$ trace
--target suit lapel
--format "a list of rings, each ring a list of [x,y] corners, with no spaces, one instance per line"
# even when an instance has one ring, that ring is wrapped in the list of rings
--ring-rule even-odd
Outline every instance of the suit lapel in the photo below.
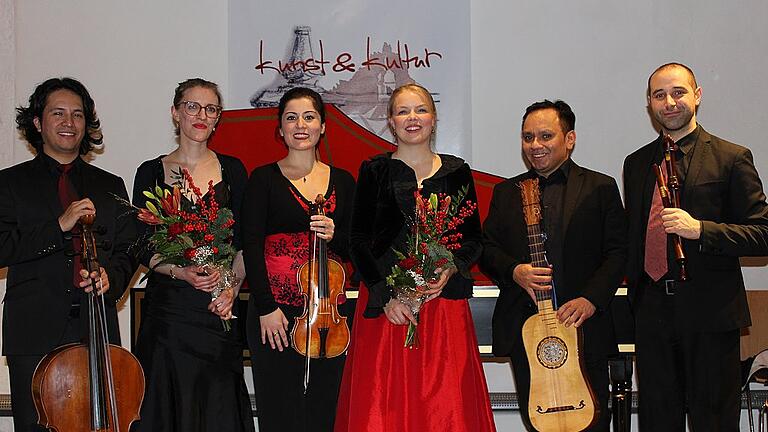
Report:
[[[708,157],[709,153],[711,150],[711,135],[702,128],[701,129],[697,141],[694,147],[692,157],[685,180],[683,187],[683,192],[681,198],[681,205],[685,207],[684,201],[685,197],[689,195],[691,189],[696,183],[697,178],[700,173],[705,161]]]
[[[645,159],[640,161],[638,165],[642,171],[640,175],[642,198],[641,203],[642,203],[643,227],[644,232],[647,228],[647,221],[654,194],[657,188],[657,180],[652,168],[654,164],[659,164],[661,161],[661,135],[649,149],[646,155],[644,155]]]
[[[87,162],[82,165],[82,181],[80,195],[81,199],[89,198],[94,201],[95,192],[98,187],[98,183],[94,177],[94,172],[91,167]]]
[[[567,231],[570,220],[578,202],[584,179],[583,173],[583,169],[574,162],[572,162],[568,177],[564,202],[563,215],[563,225],[562,230],[563,236]]]

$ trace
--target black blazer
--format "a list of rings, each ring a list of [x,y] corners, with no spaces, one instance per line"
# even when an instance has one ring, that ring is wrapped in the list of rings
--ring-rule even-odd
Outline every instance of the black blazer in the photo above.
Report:
[[[708,133],[699,126],[699,134],[681,193],[681,207],[702,223],[701,239],[695,241],[683,240],[683,247],[688,259],[689,282],[679,285],[675,294],[676,316],[680,329],[696,329],[706,331],[725,331],[751,325],[742,274],[738,256],[768,255],[768,208],[760,179],[754,165],[752,154],[747,148],[728,142]],[[631,299],[635,299],[638,294],[638,283],[644,272],[644,243],[648,216],[656,181],[650,166],[661,161],[662,143],[660,137],[626,157],[624,164],[624,196],[629,219],[628,279]]]
[[[60,340],[72,303],[73,258],[65,253],[72,252],[72,241],[65,240],[57,219],[63,213],[58,196],[56,179],[41,155],[33,159],[0,171],[0,267],[8,267],[7,282],[3,315],[3,355],[39,355],[49,353]],[[82,162],[82,185],[81,196],[91,198],[96,208],[95,226],[104,226],[105,234],[96,233],[97,243],[108,242],[107,248],[97,247],[99,262],[106,270],[111,284],[106,296],[110,340],[119,343],[116,304],[125,291],[136,269],[135,262],[127,252],[135,239],[134,217],[128,212],[128,208],[117,200],[112,194],[128,199],[123,179],[89,164]]]
[[[408,232],[406,217],[414,214],[415,208],[414,193],[417,187],[415,172],[402,161],[392,158],[390,153],[375,156],[361,164],[352,212],[350,235],[350,254],[356,270],[370,291],[364,315],[372,319],[383,313],[383,306],[395,295],[387,285],[385,280],[391,269],[398,261],[394,250],[405,251]],[[441,294],[445,299],[466,299],[472,296],[473,284],[470,269],[480,256],[482,250],[479,212],[474,212],[457,229],[462,234],[461,247],[452,253],[458,272],[449,279]],[[424,197],[431,193],[444,193],[455,196],[462,187],[468,187],[467,200],[477,203],[477,197],[471,170],[465,161],[452,155],[440,154],[442,165],[433,176],[424,180],[422,184]]]
[[[617,185],[614,179],[605,175],[579,166],[573,162],[569,171],[564,200],[563,219],[563,278],[569,289],[590,300],[597,308],[596,313],[584,323],[585,352],[596,355],[606,354],[616,350],[612,321],[608,308],[624,275],[626,255],[626,222]],[[498,356],[509,356],[514,345],[522,342],[521,330],[525,320],[536,312],[535,304],[528,295],[512,278],[513,270],[518,264],[531,263],[527,239],[527,230],[522,209],[522,200],[518,183],[532,174],[526,173],[504,181],[495,186],[488,215],[483,228],[484,251],[481,263],[483,269],[496,283],[500,290],[492,320],[493,353]]]

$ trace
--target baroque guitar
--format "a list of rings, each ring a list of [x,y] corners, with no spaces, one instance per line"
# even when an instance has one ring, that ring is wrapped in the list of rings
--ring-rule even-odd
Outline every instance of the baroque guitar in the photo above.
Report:
[[[596,405],[594,395],[586,377],[581,356],[582,330],[573,326],[565,327],[557,318],[553,302],[552,290],[535,290],[538,312],[526,320],[522,329],[522,337],[530,369],[530,382],[528,412],[531,423],[537,431],[545,432],[556,431],[571,432],[582,431],[590,426],[596,419],[598,411]],[[544,245],[544,236],[540,228],[541,213],[539,184],[537,179],[527,179],[520,183],[525,221],[527,226],[529,248],[533,267],[548,267]]]

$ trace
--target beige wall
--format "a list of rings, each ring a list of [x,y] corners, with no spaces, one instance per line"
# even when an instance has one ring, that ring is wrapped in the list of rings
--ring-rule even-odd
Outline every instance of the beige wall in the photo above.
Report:
[[[227,90],[227,32],[228,10],[226,2],[193,0],[107,2],[96,0],[61,1],[38,0],[0,0],[0,89],[0,169],[28,159],[33,156],[18,138],[13,123],[13,108],[25,102],[37,84],[52,76],[74,76],[85,84],[93,96],[104,131],[104,152],[96,157],[93,163],[123,177],[130,192],[136,167],[143,161],[174,149],[173,131],[169,113],[175,85],[188,77],[199,76],[219,83],[226,98]],[[123,341],[129,340],[129,313],[126,303],[120,313]],[[0,370],[0,394],[9,392],[5,362]],[[0,279],[0,295],[4,295],[5,279]]]
[[[655,137],[645,112],[644,85],[648,74],[656,65],[676,58],[692,64],[705,90],[700,118],[709,131],[751,147],[764,180],[768,174],[768,147],[764,142],[764,127],[768,122],[768,111],[762,108],[768,97],[768,87],[764,84],[768,47],[768,4],[762,0],[745,0],[736,8],[726,2],[652,0],[634,3],[591,0],[576,2],[562,0],[551,2],[472,1],[472,115],[473,167],[503,175],[513,175],[524,169],[519,155],[519,120],[526,105],[543,97],[566,99],[576,110],[578,139],[575,160],[619,178],[623,156]],[[13,107],[24,103],[36,84],[49,77],[69,75],[82,79],[93,95],[104,127],[105,150],[93,163],[122,176],[131,190],[135,167],[142,161],[174,148],[169,109],[175,83],[191,76],[200,76],[220,83],[226,102],[228,93],[228,2],[212,0],[106,1],[0,0],[0,169],[32,157],[17,138],[13,124]],[[757,259],[745,271],[749,288],[768,289],[765,259]],[[507,373],[502,366],[488,382],[493,390],[510,390]],[[8,393],[7,368],[0,366],[0,394]],[[128,309],[121,311],[123,338],[128,341]],[[0,295],[4,295],[5,283],[0,269]],[[265,14],[270,2],[263,1]]]

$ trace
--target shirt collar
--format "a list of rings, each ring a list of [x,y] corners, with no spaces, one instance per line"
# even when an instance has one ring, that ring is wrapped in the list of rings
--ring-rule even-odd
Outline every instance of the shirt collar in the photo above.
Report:
[[[535,170],[531,169],[531,174],[532,178],[539,178],[541,184],[551,184],[559,182],[566,183],[573,163],[571,159],[567,158],[559,167],[548,176],[539,175]]]
[[[57,177],[60,175],[59,165],[63,165],[45,153],[41,151],[38,156],[48,171]],[[85,163],[79,155],[71,163],[73,166],[72,171],[69,172],[72,174],[80,173],[79,172],[83,164]]]
[[[699,135],[701,130],[701,126],[697,124],[696,128],[688,134],[680,139],[675,143],[678,149],[685,155],[686,155],[693,149],[695,144],[698,140]]]

